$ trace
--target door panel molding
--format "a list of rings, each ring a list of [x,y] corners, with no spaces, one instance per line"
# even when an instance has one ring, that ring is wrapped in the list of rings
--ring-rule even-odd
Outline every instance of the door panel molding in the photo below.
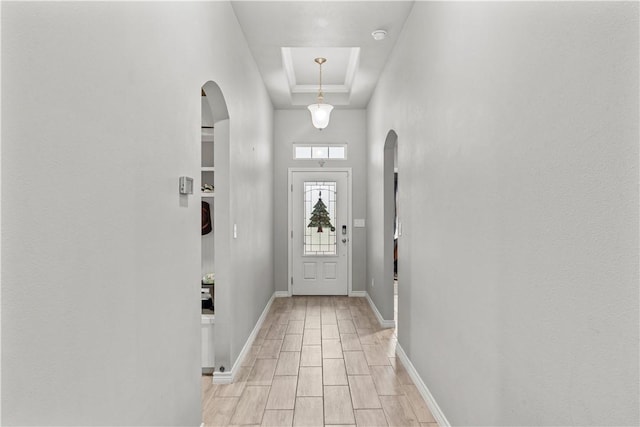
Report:
[[[288,236],[288,291],[289,295],[293,295],[293,289],[292,285],[293,281],[293,218],[293,174],[297,172],[309,172],[316,173],[345,172],[347,175],[347,223],[350,228],[349,237],[347,244],[347,295],[352,296],[352,253],[353,231],[352,206],[352,167],[336,168],[328,168],[318,167],[312,168],[294,167],[288,169],[288,228],[287,232]],[[323,271],[319,274],[324,275]]]

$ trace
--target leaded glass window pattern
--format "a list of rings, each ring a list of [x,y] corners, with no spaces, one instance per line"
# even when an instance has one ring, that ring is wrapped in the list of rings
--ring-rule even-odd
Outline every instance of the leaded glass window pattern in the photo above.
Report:
[[[335,181],[311,181],[309,182],[304,182],[304,220],[305,228],[303,249],[304,247],[304,255],[317,255],[337,255],[336,220],[336,187],[337,185]],[[317,227],[317,219],[319,210],[326,210],[329,222],[333,226]],[[324,212],[320,213],[324,218]],[[316,209],[314,218],[314,207]]]

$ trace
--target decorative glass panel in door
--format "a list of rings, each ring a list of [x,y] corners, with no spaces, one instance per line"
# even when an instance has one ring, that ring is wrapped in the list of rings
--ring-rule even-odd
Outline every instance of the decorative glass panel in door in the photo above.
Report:
[[[307,225],[304,235],[304,255],[336,255],[336,230],[335,226],[336,222],[336,182],[324,182],[313,181],[309,182],[304,182],[304,217]]]

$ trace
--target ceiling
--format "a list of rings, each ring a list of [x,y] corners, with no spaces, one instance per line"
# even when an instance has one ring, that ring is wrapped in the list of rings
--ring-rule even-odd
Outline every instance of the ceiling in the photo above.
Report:
[[[317,57],[325,57],[328,61],[322,66],[324,101],[339,108],[353,108],[358,109],[366,107],[397,38],[412,7],[414,1],[232,1],[232,5],[264,81],[275,108],[279,109],[302,108],[316,100],[318,88],[319,66],[313,61]],[[370,33],[379,28],[387,31],[387,39],[375,41]]]

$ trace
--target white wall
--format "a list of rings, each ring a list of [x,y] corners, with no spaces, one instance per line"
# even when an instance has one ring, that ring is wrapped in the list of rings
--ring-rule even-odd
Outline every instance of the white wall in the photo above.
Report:
[[[334,109],[328,127],[321,131],[313,128],[308,110],[298,110],[275,110],[274,173],[275,214],[274,219],[274,268],[275,286],[277,291],[288,291],[288,285],[288,196],[287,185],[289,167],[319,167],[317,161],[301,160],[293,160],[293,143],[348,143],[348,160],[327,160],[324,167],[352,167],[353,205],[353,218],[366,218],[366,112],[362,110],[352,110]],[[366,269],[366,228],[352,228],[352,249],[353,263],[352,291],[365,291]]]
[[[452,425],[638,425],[638,383],[638,4],[600,2],[482,3],[416,2],[368,109],[368,266],[377,283],[381,277],[382,249],[383,143],[390,128],[398,133],[400,210],[404,233],[400,240],[399,341]]]
[[[2,347],[2,329],[1,325],[2,301],[2,261],[1,263],[2,255],[2,246],[1,242],[2,238],[2,202],[1,204],[2,196],[2,187],[1,183],[2,179],[2,127],[2,116],[1,112],[2,108],[0,104],[0,423],[2,420],[2,378],[2,367],[1,363]],[[2,56],[0,53],[0,81],[2,81]],[[0,24],[2,21],[2,6],[0,3]],[[2,32],[0,29],[0,46],[2,46]],[[2,99],[2,85],[0,85],[0,99]]]
[[[242,236],[229,247],[231,268],[243,265],[236,289],[245,296],[237,299],[234,316],[246,318],[238,327],[238,339],[257,318],[273,291],[271,260],[272,240],[271,187],[272,107],[229,3],[224,2],[170,3],[88,2],[2,3],[2,425],[200,425],[201,419],[199,282],[200,278],[200,197],[177,195],[179,175],[200,176],[200,87],[210,79],[220,84],[230,112],[229,205]],[[266,213],[260,217],[244,211],[255,202],[264,204]],[[227,343],[232,355],[235,341]]]
[[[252,103],[259,102],[262,108],[254,110],[255,114],[237,122],[232,114],[230,121],[230,136],[229,169],[230,218],[229,247],[231,263],[227,266],[232,275],[228,286],[220,287],[216,279],[216,291],[223,289],[229,296],[231,346],[229,363],[224,366],[228,369],[233,365],[275,289],[273,279],[273,217],[274,213],[273,144],[273,108],[261,80],[244,87],[242,100],[245,108],[250,108]],[[258,73],[253,58],[246,57],[238,58],[236,54],[228,58],[240,69],[245,68]],[[233,224],[237,224],[237,239],[233,238],[232,230]],[[216,351],[216,365],[225,364],[225,359],[219,359]],[[216,243],[216,256],[219,260],[221,250]],[[219,151],[215,151],[218,165],[220,162]],[[216,260],[216,270],[221,271],[221,266]],[[220,201],[216,196],[216,210],[220,205]],[[216,242],[220,233],[216,227]],[[236,37],[243,37],[239,30]]]

